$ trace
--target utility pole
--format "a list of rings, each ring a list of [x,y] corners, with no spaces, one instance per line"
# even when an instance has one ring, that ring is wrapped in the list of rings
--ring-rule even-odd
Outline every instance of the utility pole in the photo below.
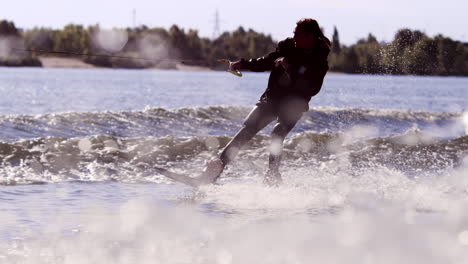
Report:
[[[136,9],[134,8],[132,12],[132,18],[133,28],[137,27],[136,26]]]

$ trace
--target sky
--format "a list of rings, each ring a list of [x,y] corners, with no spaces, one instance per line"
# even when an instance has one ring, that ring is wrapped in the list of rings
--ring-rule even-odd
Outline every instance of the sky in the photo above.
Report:
[[[221,31],[232,31],[240,26],[270,35],[277,41],[291,36],[297,19],[308,17],[315,18],[325,31],[325,35],[331,37],[335,25],[339,33],[341,43],[350,45],[372,33],[380,41],[391,41],[397,29],[406,28],[421,30],[431,37],[440,34],[459,41],[468,42],[468,0],[316,0],[186,0],[44,0],[40,1],[30,0],[1,0],[0,19],[6,19],[15,22],[16,26],[25,29],[36,27],[60,28],[69,23],[88,25],[99,24],[102,28],[129,27],[142,24],[152,27],[163,27],[167,29],[174,24],[186,29],[197,29],[201,37],[212,37],[215,26],[215,13],[218,11],[220,21],[219,26]],[[134,20],[133,11],[136,15]]]

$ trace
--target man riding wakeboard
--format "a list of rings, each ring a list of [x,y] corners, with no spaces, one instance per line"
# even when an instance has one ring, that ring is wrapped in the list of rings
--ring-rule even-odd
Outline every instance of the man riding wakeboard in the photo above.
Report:
[[[282,180],[279,170],[283,140],[301,117],[303,112],[309,111],[308,101],[320,91],[324,77],[328,70],[328,63],[327,58],[330,51],[330,41],[323,34],[316,20],[308,18],[299,20],[296,24],[293,38],[288,38],[279,42],[276,50],[261,58],[247,60],[243,59],[229,64],[229,71],[248,70],[256,72],[271,71],[266,91],[262,95],[254,108],[244,122],[243,126],[223,150],[219,158],[209,161],[205,170],[201,176],[209,179],[214,182],[222,172],[225,166],[231,162],[244,144],[272,121],[276,121],[271,137],[271,143],[268,169],[265,175],[264,182],[269,185],[278,185]]]
[[[328,70],[328,63],[327,59],[331,45],[329,39],[325,37],[316,20],[308,18],[297,21],[293,38],[288,38],[278,43],[276,50],[263,57],[249,60],[244,59],[229,63],[229,71],[240,75],[239,70],[248,70],[256,72],[271,71],[267,88],[260,98],[259,101],[247,117],[242,127],[224,149],[218,158],[207,162],[206,168],[200,176],[193,178],[176,174],[163,169],[157,169],[163,174],[170,178],[193,186],[214,183],[228,164],[233,160],[241,148],[261,130],[273,121],[277,121],[271,135],[271,142],[268,169],[264,178],[265,185],[277,185],[283,182],[279,170],[283,142],[286,136],[293,128],[304,112],[308,111],[310,99],[320,91],[324,77]]]

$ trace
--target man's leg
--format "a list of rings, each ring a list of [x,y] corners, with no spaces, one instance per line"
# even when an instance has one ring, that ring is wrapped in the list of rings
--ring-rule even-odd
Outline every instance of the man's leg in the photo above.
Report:
[[[281,105],[280,112],[277,123],[272,131],[270,147],[269,163],[268,170],[265,176],[264,182],[268,185],[277,185],[281,183],[281,175],[279,171],[281,160],[283,146],[283,142],[288,133],[292,130],[297,122],[302,116],[304,109],[304,104],[305,102],[292,99],[293,100],[286,101]]]
[[[255,107],[249,114],[244,122],[244,125],[228,144],[226,146],[222,152],[219,159],[215,159],[208,162],[205,174],[214,179],[218,178],[224,169],[224,167],[232,161],[238,153],[240,149],[262,129],[268,125],[272,121],[276,118],[273,111],[272,106],[262,104]]]
[[[279,171],[281,160],[282,154],[283,142],[287,134],[291,131],[295,124],[286,123],[279,121],[275,126],[272,132],[270,147],[270,151],[269,160],[268,170],[265,175],[264,183],[268,185],[277,185],[282,182],[281,175]]]
[[[295,124],[285,124],[281,122],[278,122],[275,126],[272,132],[270,149],[269,164],[269,170],[276,171],[278,171],[280,165],[281,157],[283,142],[288,133],[293,129]]]

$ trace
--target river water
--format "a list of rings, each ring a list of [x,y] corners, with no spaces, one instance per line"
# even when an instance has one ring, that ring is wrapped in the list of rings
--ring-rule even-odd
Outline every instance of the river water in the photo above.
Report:
[[[235,162],[226,169],[217,185],[194,189],[171,181],[157,174],[152,167],[159,166],[194,175],[201,171],[205,161],[215,157],[241,125],[243,120],[264,90],[269,75],[265,73],[245,73],[242,79],[224,72],[200,72],[141,70],[0,68],[0,220],[0,263],[349,263],[466,263],[468,257],[468,78],[327,74],[321,93],[310,101],[310,108],[287,138],[281,170],[285,183],[276,189],[262,185],[262,178],[267,164],[270,126],[253,139],[240,153]]]

